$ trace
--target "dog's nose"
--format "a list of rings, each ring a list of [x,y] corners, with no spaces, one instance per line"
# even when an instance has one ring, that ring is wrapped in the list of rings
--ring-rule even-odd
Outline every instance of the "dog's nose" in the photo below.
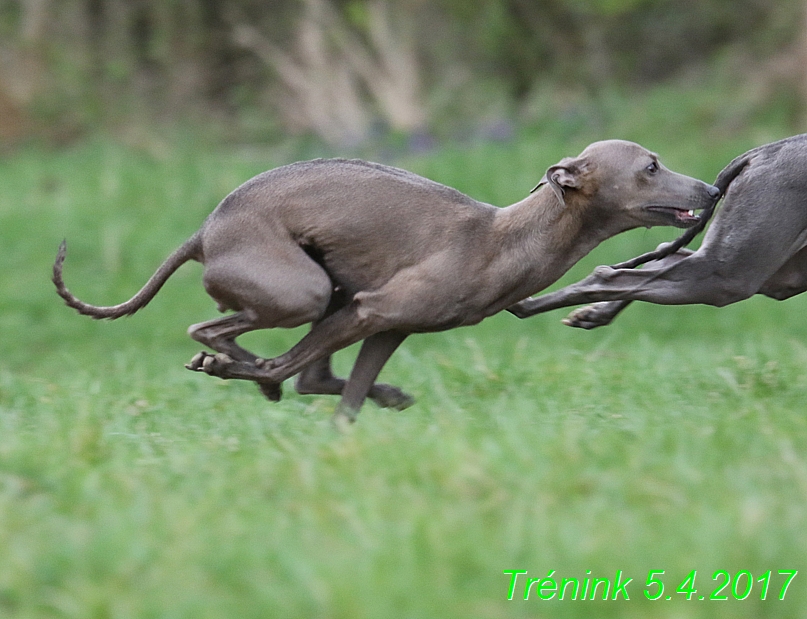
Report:
[[[721,193],[720,189],[718,187],[711,185],[709,185],[707,191],[707,192],[711,198],[716,199],[720,197]]]

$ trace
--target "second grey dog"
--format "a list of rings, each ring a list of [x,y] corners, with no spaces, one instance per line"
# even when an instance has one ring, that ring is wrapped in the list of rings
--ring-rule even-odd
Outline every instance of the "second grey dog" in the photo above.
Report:
[[[554,309],[589,303],[596,303],[572,312],[564,322],[571,326],[590,329],[608,324],[633,300],[669,305],[704,304],[721,307],[761,293],[779,301],[807,291],[807,134],[802,134],[753,149],[735,159],[720,174],[715,184],[726,196],[697,251],[681,249],[638,270],[600,266],[585,279],[555,292],[523,301],[508,309],[521,318]]]
[[[374,382],[383,365],[407,335],[475,324],[550,285],[601,241],[628,229],[661,225],[689,227],[699,221],[694,211],[711,207],[719,194],[718,188],[663,168],[656,155],[634,143],[612,140],[592,144],[578,157],[565,159],[550,168],[536,190],[520,202],[501,209],[479,202],[455,190],[402,170],[360,161],[320,160],[289,165],[258,175],[228,195],[189,240],[174,252],[131,300],[104,308],[83,303],[67,290],[62,280],[63,244],[54,265],[54,283],[67,305],[94,318],[115,318],[133,313],[147,304],[174,271],[188,259],[204,263],[203,285],[222,311],[233,310],[234,314],[190,327],[189,335],[219,354],[198,353],[187,367],[222,378],[253,380],[270,400],[280,399],[280,382],[296,374],[300,393],[342,394],[338,417],[352,421],[367,396],[382,406],[404,408],[413,400],[398,388]],[[251,330],[312,323],[311,332],[285,354],[265,360],[236,345],[235,338]],[[347,382],[331,373],[330,354],[363,339],[363,345]]]

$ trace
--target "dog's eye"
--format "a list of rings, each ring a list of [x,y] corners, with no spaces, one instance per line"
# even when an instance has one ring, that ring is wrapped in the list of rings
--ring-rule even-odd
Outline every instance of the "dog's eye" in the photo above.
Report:
[[[654,161],[645,168],[645,169],[650,175],[655,174],[659,171],[659,167],[658,163]]]

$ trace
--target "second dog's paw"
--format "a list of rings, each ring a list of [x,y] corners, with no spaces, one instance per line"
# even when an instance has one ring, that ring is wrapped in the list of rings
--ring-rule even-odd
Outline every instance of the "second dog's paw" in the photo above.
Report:
[[[574,310],[562,321],[564,325],[585,329],[591,329],[607,325],[612,321],[613,317],[606,309],[608,302],[597,303]]]

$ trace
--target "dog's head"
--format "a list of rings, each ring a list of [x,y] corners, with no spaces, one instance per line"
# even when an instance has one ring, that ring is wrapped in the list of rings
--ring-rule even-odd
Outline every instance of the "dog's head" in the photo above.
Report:
[[[657,155],[635,143],[619,140],[609,140],[592,143],[577,158],[567,158],[548,169],[544,177],[534,190],[544,185],[550,186],[559,201],[569,208],[589,209],[599,217],[606,217],[621,229],[670,225],[682,228],[691,227],[699,221],[698,212],[714,204],[721,194],[717,188],[699,180],[673,172],[662,165]]]

